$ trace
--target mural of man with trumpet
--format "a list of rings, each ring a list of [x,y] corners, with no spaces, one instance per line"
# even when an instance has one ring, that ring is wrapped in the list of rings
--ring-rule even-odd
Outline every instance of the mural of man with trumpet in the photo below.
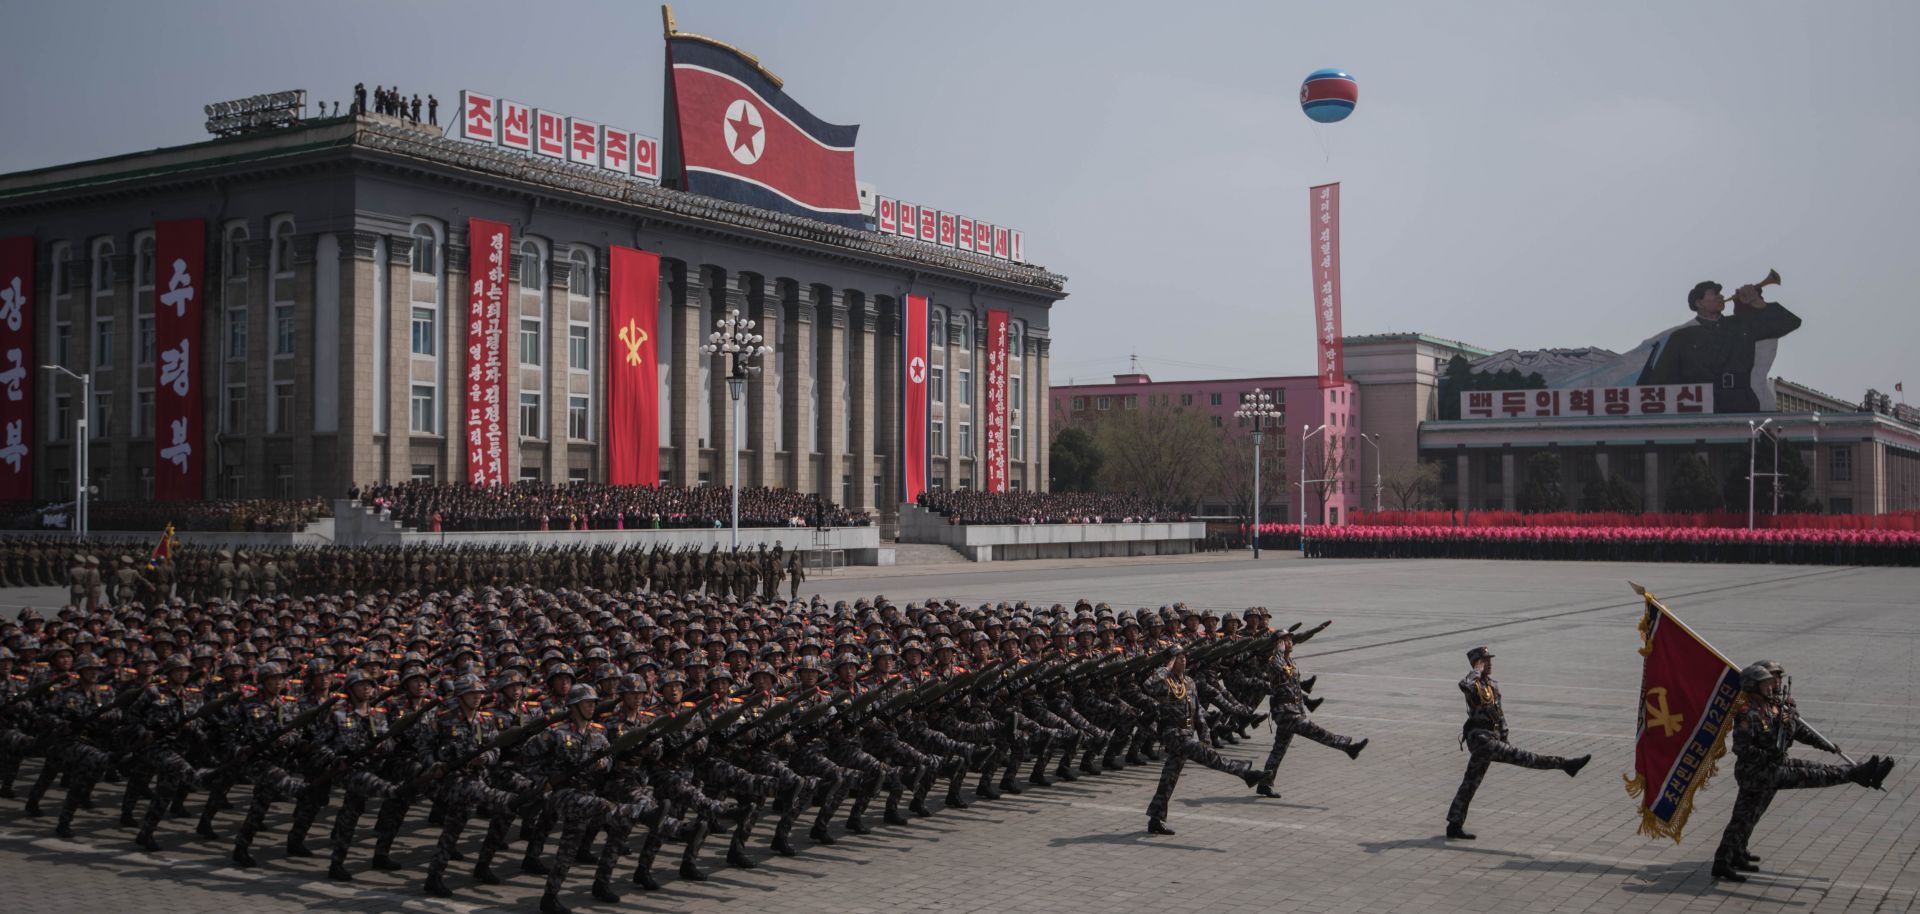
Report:
[[[1760,288],[1780,282],[1777,272],[1772,272],[1760,283],[1741,286],[1734,292],[1734,312],[1727,314],[1721,285],[1710,280],[1696,284],[1688,294],[1688,304],[1696,319],[1671,331],[1651,359],[1639,383],[1649,385],[1708,384],[1714,388],[1715,413],[1746,413],[1763,411],[1763,402],[1755,387],[1766,389],[1766,370],[1770,368],[1775,341],[1801,327],[1801,319],[1783,306],[1763,300]],[[1770,409],[1772,396],[1764,397]]]

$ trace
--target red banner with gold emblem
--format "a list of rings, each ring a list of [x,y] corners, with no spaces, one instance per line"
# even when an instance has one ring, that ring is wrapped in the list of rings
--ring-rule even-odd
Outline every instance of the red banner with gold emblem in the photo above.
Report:
[[[1003,492],[1007,490],[1009,461],[1008,438],[1009,413],[1008,390],[1008,335],[1010,327],[1009,311],[991,308],[987,313],[987,353],[988,369],[986,389],[987,425],[985,459],[986,491],[993,493]]]
[[[659,433],[657,320],[661,261],[655,253],[615,246],[610,253],[610,314],[607,430],[610,483],[628,485],[658,485]]]
[[[1640,588],[1646,607],[1640,626],[1644,662],[1635,750],[1635,772],[1625,777],[1627,793],[1639,799],[1642,835],[1669,838],[1678,844],[1693,807],[1695,793],[1706,786],[1723,754],[1740,686],[1740,670],[1673,615],[1652,593]]]
[[[928,400],[929,312],[927,297],[919,295],[907,295],[902,298],[903,342],[901,362],[903,395],[901,432],[902,448],[902,498],[905,503],[913,503],[927,487],[928,447]]]
[[[472,218],[469,223],[469,297],[467,318],[465,399],[466,473],[468,482],[477,486],[498,486],[507,484],[507,426],[504,310],[510,246],[507,224]]]
[[[0,500],[27,501],[32,499],[32,446],[37,439],[34,426],[34,376],[38,369],[34,356],[34,238],[24,236],[0,239]]]

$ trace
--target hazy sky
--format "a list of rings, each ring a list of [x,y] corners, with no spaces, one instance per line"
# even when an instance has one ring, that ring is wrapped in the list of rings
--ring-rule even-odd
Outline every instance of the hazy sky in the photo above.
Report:
[[[725,39],[758,55],[817,116],[861,126],[857,170],[884,193],[1023,229],[1030,258],[1068,276],[1071,295],[1052,315],[1054,382],[1098,380],[1125,368],[1131,352],[1158,378],[1312,372],[1305,188],[1326,179],[1343,181],[1345,329],[1350,333],[1418,330],[1491,348],[1598,345],[1621,350],[1686,317],[1684,292],[1699,279],[1747,283],[1776,267],[1786,280],[1775,296],[1807,321],[1782,347],[1775,372],[1843,397],[1914,380],[1920,319],[1920,4],[1892,2],[1056,3],[1052,2],[682,2],[675,7],[681,29]],[[441,96],[445,118],[463,86],[659,134],[663,51],[655,3],[177,0],[168,3],[3,0],[10,33],[0,172],[202,140],[203,103],[292,87],[343,100],[356,79]],[[1360,109],[1344,124],[1317,128],[1297,108],[1300,78],[1322,66],[1344,67],[1360,81]]]

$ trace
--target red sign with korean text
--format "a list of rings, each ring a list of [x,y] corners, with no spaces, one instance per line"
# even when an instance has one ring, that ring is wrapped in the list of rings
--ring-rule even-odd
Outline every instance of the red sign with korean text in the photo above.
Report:
[[[198,500],[204,497],[204,443],[202,372],[196,369],[206,358],[200,347],[206,273],[206,232],[202,219],[163,221],[155,225],[155,374],[155,499],[160,500]]]
[[[1344,381],[1340,294],[1339,183],[1334,183],[1310,188],[1310,255],[1313,275],[1316,325],[1316,358],[1320,389],[1341,387]]]
[[[1684,385],[1642,385],[1617,387],[1464,392],[1460,394],[1460,418],[1465,419],[1498,419],[1713,414],[1713,387],[1705,384]]]
[[[34,441],[34,374],[38,370],[34,355],[33,303],[35,288],[33,237],[0,238],[0,500],[27,501],[32,499],[32,445]]]
[[[507,285],[510,245],[508,225],[481,219],[469,219],[469,297],[467,313],[465,399],[465,425],[467,481],[476,486],[501,486],[507,483],[507,431],[505,345],[505,290]]]
[[[993,493],[1003,492],[1007,490],[1009,459],[1008,434],[1009,405],[1008,400],[1008,336],[1010,328],[1009,311],[990,308],[987,314],[988,368],[986,391],[987,421],[986,446],[986,491]]]

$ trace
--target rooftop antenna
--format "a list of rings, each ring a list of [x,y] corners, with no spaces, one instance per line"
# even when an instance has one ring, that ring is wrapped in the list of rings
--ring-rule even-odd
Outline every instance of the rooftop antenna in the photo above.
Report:
[[[1130,373],[1138,373],[1138,357],[1136,352],[1129,355],[1130,361]]]

